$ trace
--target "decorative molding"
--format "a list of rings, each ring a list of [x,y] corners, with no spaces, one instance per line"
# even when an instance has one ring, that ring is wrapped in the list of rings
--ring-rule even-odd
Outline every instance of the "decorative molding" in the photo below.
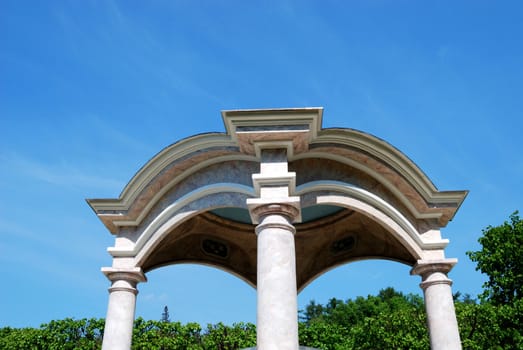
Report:
[[[350,233],[343,238],[335,241],[331,243],[330,249],[332,254],[334,255],[338,255],[352,251],[355,247],[357,243],[357,235],[354,233]]]
[[[286,217],[290,222],[295,222],[300,216],[299,202],[299,198],[295,197],[290,197],[284,202],[274,202],[257,204],[261,202],[255,200],[257,199],[248,200],[248,204],[253,223],[261,223],[264,217],[271,215],[278,215]],[[264,229],[267,225],[271,225],[268,223],[264,223]],[[258,231],[261,224],[255,229]],[[289,224],[292,228],[295,231],[293,226]]]
[[[417,264],[412,268],[410,274],[413,275],[420,275],[422,279],[420,286],[424,291],[429,287],[436,285],[442,284],[452,286],[452,281],[447,275],[453,267],[457,264],[458,260],[454,258],[452,259],[426,260],[418,260]]]
[[[293,108],[271,109],[254,109],[232,110],[225,110],[221,112],[222,117],[226,128],[227,134],[231,136],[237,142],[237,127],[269,127],[274,129],[274,126],[279,126],[306,125],[311,133],[310,140],[315,139],[319,129],[321,131],[323,111],[323,107],[312,107],[308,108]]]
[[[227,134],[215,133],[192,136],[165,148],[142,167],[126,186],[117,199],[87,199],[88,203],[111,232],[116,234],[121,226],[138,226],[155,204],[180,181],[208,166],[229,160],[260,161],[260,148],[286,148],[289,161],[313,157],[335,160],[354,167],[372,176],[395,195],[417,219],[438,219],[441,226],[445,226],[455,213],[468,193],[467,191],[439,191],[424,173],[406,156],[387,142],[366,133],[351,129],[322,129],[323,108],[288,108],[284,109],[240,110],[221,111]],[[426,211],[416,207],[409,198],[378,170],[368,166],[367,162],[361,162],[342,156],[314,150],[314,146],[329,145],[333,147],[346,147],[372,158],[393,170],[417,192],[426,203]],[[165,183],[157,184],[159,175],[172,164],[183,159],[190,161],[191,157],[217,149],[228,150],[232,153],[192,163],[180,174]],[[155,190],[143,197],[145,188],[156,186]],[[240,153],[242,148],[249,147],[248,153]],[[135,211],[130,210],[137,202],[139,206]],[[248,134],[254,138],[241,139]],[[250,140],[253,144],[240,144]]]
[[[287,195],[292,195],[296,186],[296,174],[293,172],[289,172],[285,174],[279,174],[271,175],[259,173],[260,174],[253,174],[252,176],[254,191],[257,196],[260,196],[261,188],[265,186],[266,187],[284,186],[288,188]]]
[[[417,264],[411,269],[411,275],[420,275],[424,280],[429,276],[434,273],[439,273],[447,275],[453,267],[457,264],[458,260],[455,258],[446,258],[448,259],[428,260],[418,260]]]
[[[292,140],[287,140],[285,141],[260,141],[254,142],[255,155],[257,159],[261,159],[262,155],[261,154],[262,149],[286,149],[287,158],[291,158],[294,154],[294,149]]]
[[[316,158],[332,160],[350,166],[367,174],[376,180],[395,195],[400,201],[411,213],[416,219],[440,219],[443,213],[439,212],[422,212],[418,210],[404,193],[397,188],[397,187],[381,174],[373,169],[362,163],[355,161],[355,160],[338,155],[321,152],[308,152],[304,154],[300,154],[291,160],[312,159]]]
[[[296,190],[296,195],[300,196],[310,192],[321,191],[331,191],[332,195],[319,196],[317,199],[317,204],[324,204],[343,205],[344,199],[336,200],[336,193],[342,194],[344,197],[363,202],[369,206],[366,212],[360,208],[352,208],[363,213],[370,214],[373,210],[377,210],[387,218],[391,220],[399,226],[417,246],[423,250],[433,250],[444,249],[449,243],[448,239],[443,239],[433,242],[425,241],[413,225],[398,210],[382,199],[374,194],[361,188],[352,185],[347,183],[326,180],[324,181],[314,181],[298,186]]]
[[[311,143],[311,145],[325,143],[330,144],[344,145],[371,155],[385,164],[389,165],[402,176],[423,196],[427,203],[451,203],[459,208],[469,191],[438,191],[436,187],[419,167],[403,153],[393,146],[385,141],[369,134],[352,129],[338,129],[323,129]]]
[[[146,282],[147,278],[140,267],[126,268],[103,267],[101,270],[104,275],[111,281],[114,282],[121,281],[125,281],[134,285],[140,282]]]
[[[220,193],[240,193],[250,196],[254,195],[252,188],[243,185],[228,183],[219,183],[201,187],[185,195],[167,207],[160,213],[155,218],[143,231],[140,235],[136,243],[131,248],[119,249],[121,248],[112,247],[108,248],[109,253],[114,257],[134,257],[149,240],[152,235],[154,234],[170,220],[174,217],[179,210],[190,203],[210,195]],[[180,215],[179,219],[186,218],[196,213],[191,212]],[[212,208],[204,208],[208,209]]]
[[[309,147],[310,142],[316,137],[318,130],[321,130],[323,108],[293,108],[289,109],[270,109],[248,110],[236,110],[222,111],[222,116],[227,132],[236,143],[242,152],[248,154],[256,154],[257,150],[257,143],[275,142],[280,144],[284,143],[284,148],[289,147],[288,142],[291,142],[292,148],[288,154],[295,154],[307,151]]]
[[[423,290],[427,289],[427,288],[432,286],[441,284],[446,285],[452,286],[453,282],[451,279],[447,278],[441,278],[443,279],[435,280],[430,280],[424,281],[419,284],[420,288]]]
[[[220,147],[236,147],[236,145],[227,135],[221,134],[203,134],[187,138],[177,142],[165,148],[148,161],[133,177],[125,187],[120,195],[117,199],[88,199],[87,201],[91,206],[95,212],[106,210],[124,211],[128,210],[136,198],[149,183],[162,171],[170,164],[174,161],[190,155],[191,153],[200,152],[206,149]]]
[[[226,259],[229,255],[229,247],[227,243],[221,241],[214,238],[206,238],[201,241],[201,250],[207,255],[215,257],[222,259]]]

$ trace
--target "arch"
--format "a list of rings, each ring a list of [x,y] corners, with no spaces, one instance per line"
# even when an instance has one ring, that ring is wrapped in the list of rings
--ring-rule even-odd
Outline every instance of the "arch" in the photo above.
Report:
[[[91,199],[87,201],[112,234],[117,233],[118,227],[139,225],[152,206],[160,200],[163,195],[179,181],[196,173],[203,168],[233,160],[256,163],[260,162],[255,147],[263,143],[284,146],[288,151],[289,162],[304,159],[330,159],[350,165],[367,173],[399,197],[406,206],[420,219],[437,218],[443,228],[452,218],[466,196],[467,191],[438,191],[431,181],[408,157],[388,143],[372,135],[352,129],[321,129],[321,122],[323,111],[320,107],[297,109],[225,111],[221,113],[228,132],[203,134],[186,138],[165,148],[144,165],[128,183],[117,199]],[[287,137],[291,141],[281,141]]]
[[[448,243],[448,239],[442,239],[438,241],[425,241],[418,231],[406,217],[398,210],[381,198],[366,190],[352,185],[348,183],[341,183],[337,181],[316,181],[302,185],[297,187],[297,194],[307,196],[307,195],[317,193],[312,200],[319,204],[326,204],[337,205],[355,210],[376,221],[388,229],[391,235],[396,236],[411,252],[416,259],[423,259],[423,250],[438,249],[444,249]],[[303,201],[312,201],[308,198]]]
[[[370,257],[360,258],[348,261],[340,262],[337,264],[332,266],[318,274],[314,276],[305,284],[300,288],[298,292],[301,293],[314,284],[318,282],[318,280],[323,278],[328,275],[335,270],[347,268],[350,264],[352,267],[353,263],[356,267],[360,264],[358,263],[367,262],[371,262],[386,263],[395,264],[408,267],[410,270],[410,265],[404,262],[392,259],[389,259],[378,256],[368,256]],[[389,287],[388,283],[387,285],[383,285],[383,287]],[[352,290],[349,292],[354,293],[354,291]],[[329,297],[333,297],[333,295],[329,295]]]
[[[146,271],[149,272],[169,266],[186,265],[195,265],[202,266],[221,271],[235,277],[242,281],[249,286],[254,289],[257,287],[251,282],[253,281],[246,280],[243,276],[238,274],[232,269],[214,264],[207,264],[203,262],[199,261],[186,260],[184,261],[156,266]]]
[[[166,304],[170,312],[171,320],[184,323],[199,321],[203,327],[208,323],[215,324],[222,322],[226,324],[231,324],[239,321],[256,323],[256,290],[242,279],[222,269],[206,265],[190,263],[181,263],[161,267],[147,272],[148,279],[147,283],[139,285],[140,289],[138,296],[136,314],[146,319],[158,319],[159,315],[158,310],[162,310]],[[224,300],[223,295],[235,293],[236,298],[232,300]],[[247,313],[247,319],[241,317]],[[165,283],[170,280],[175,283]]]
[[[448,224],[467,195],[467,191],[439,191],[418,166],[396,148],[377,137],[352,129],[321,129],[323,111],[319,108],[222,111],[226,132],[196,135],[180,141],[163,149],[140,169],[116,199],[90,199],[88,203],[115,238],[115,245],[107,249],[113,258],[113,266],[103,270],[120,291],[135,292],[134,286],[145,279],[144,273],[168,264],[193,263],[208,265],[227,271],[259,289],[258,276],[262,273],[264,282],[273,278],[260,271],[260,262],[281,269],[276,261],[292,261],[284,269],[289,278],[277,282],[270,289],[277,292],[281,283],[285,284],[287,302],[282,307],[294,304],[292,290],[299,291],[323,273],[348,262],[373,258],[397,261],[413,267],[412,271],[427,279],[432,271],[448,271],[455,262],[445,257],[444,249],[450,241],[441,237],[440,229]],[[268,249],[275,249],[275,254],[292,254],[284,259],[271,259]],[[261,335],[268,343],[275,339]]]
[[[136,257],[136,265],[140,265],[142,258],[150,252],[158,242],[171,230],[188,219],[202,213],[216,208],[227,207],[234,203],[236,205],[245,207],[245,199],[251,197],[253,194],[252,188],[238,184],[224,183],[218,183],[201,187],[183,196],[174,202],[169,204],[150,220],[152,221],[143,227],[141,234],[137,237],[136,242],[130,246],[123,249],[114,248],[110,248],[109,251],[114,257]]]

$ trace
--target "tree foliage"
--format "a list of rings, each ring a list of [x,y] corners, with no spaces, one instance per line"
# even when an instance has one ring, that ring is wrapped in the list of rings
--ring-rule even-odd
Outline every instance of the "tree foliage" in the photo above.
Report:
[[[189,323],[184,325],[179,322],[147,321],[142,318],[137,318],[134,324],[132,346],[132,350],[205,350],[209,349],[222,350],[230,350],[256,346],[256,330],[254,325],[249,323],[239,323],[228,326],[221,323],[214,325],[209,325],[204,330],[198,323]],[[90,350],[101,349],[104,325],[104,319],[87,319],[77,320],[69,319],[53,321],[38,328],[22,328],[18,329],[9,327],[0,328],[0,349],[4,350]]]
[[[300,344],[326,350],[394,348],[399,349],[428,349],[428,340],[423,301],[420,296],[411,294],[406,295],[391,288],[387,288],[380,291],[377,296],[358,297],[344,301],[337,299],[330,299],[326,305],[317,304],[313,301],[302,310],[300,319],[304,322],[300,328]]]
[[[429,349],[429,343],[426,317],[421,297],[417,295],[403,294],[390,288],[381,291],[375,296],[360,297],[343,301],[333,298],[324,305],[312,302],[302,312],[299,327],[299,339],[301,345],[327,350],[370,349]],[[132,350],[161,350],[174,349],[203,350],[209,349],[228,350],[254,347],[256,343],[256,332],[255,325],[248,323],[240,323],[229,326],[220,323],[203,327],[196,323],[164,322],[160,320],[148,321],[137,317],[134,327]],[[520,300],[511,305],[496,305],[486,302],[478,303],[466,295],[455,300],[463,348],[472,350],[487,349],[523,349],[523,302]],[[66,319],[47,323],[38,328],[0,328],[0,349],[13,350],[28,350],[67,349],[92,350],[101,348],[104,323],[104,319],[84,319],[80,320]]]
[[[220,323],[213,325],[208,325],[203,338],[203,349],[232,350],[256,346],[256,328],[254,324],[250,323],[237,323],[230,327]]]
[[[359,297],[353,300],[341,301],[332,299],[324,305],[312,302],[302,311],[300,329],[300,344],[326,350],[373,349],[429,349],[429,339],[426,324],[426,316],[421,297],[417,295],[405,295],[390,288],[381,291],[377,296]],[[519,301],[511,305],[494,305],[490,303],[479,303],[468,295],[460,296],[456,295],[455,306],[463,348],[472,350],[487,349],[523,349],[523,302]],[[347,323],[344,319],[352,319],[351,323]]]
[[[248,323],[239,323],[228,326],[221,323],[214,325],[209,325],[204,330],[198,323],[189,323],[184,325],[179,322],[147,321],[139,317],[135,322],[133,335],[132,350],[198,350],[206,349],[229,350],[255,346],[256,342],[256,334],[255,325]]]
[[[516,211],[501,226],[490,226],[483,230],[483,235],[477,240],[481,245],[481,250],[466,252],[471,260],[477,263],[476,269],[487,275],[488,279],[483,285],[484,289],[480,296],[482,302],[477,305],[456,305],[458,317],[462,331],[465,335],[464,348],[475,349],[491,348],[508,349],[523,349],[523,222]]]
[[[63,320],[53,321],[42,325],[39,329],[29,328],[15,329],[7,327],[0,329],[0,349],[13,350],[33,350],[47,349],[51,350],[96,349],[101,348],[104,325],[104,319],[86,319],[76,320],[68,318]]]
[[[170,322],[170,318],[169,311],[167,306],[165,306],[164,309],[163,313],[162,311],[161,321],[166,322]]]
[[[477,269],[488,276],[488,280],[484,285],[484,291],[481,296],[483,300],[499,305],[510,304],[523,298],[523,223],[517,211],[510,216],[510,220],[499,226],[490,226],[483,230],[483,234],[478,240],[482,247],[480,251],[469,251],[467,254],[473,262],[477,263],[476,271]]]
[[[463,349],[477,350],[486,349],[523,349],[523,303],[520,301],[512,305],[494,305],[490,303],[474,303],[458,301],[455,306],[459,326]]]

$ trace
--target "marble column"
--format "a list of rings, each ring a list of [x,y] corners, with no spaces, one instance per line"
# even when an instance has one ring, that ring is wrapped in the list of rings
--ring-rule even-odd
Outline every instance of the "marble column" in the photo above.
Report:
[[[280,145],[274,145],[267,149],[260,149],[260,173],[252,175],[254,188],[258,198],[247,198],[247,203],[253,224],[257,224],[256,230],[257,238],[257,350],[298,350],[297,287],[296,283],[295,230],[293,223],[301,221],[300,197],[292,196],[295,189],[296,173],[288,172],[287,149],[283,148],[272,148]]]
[[[138,282],[145,282],[146,278],[140,268],[129,269],[103,268],[102,271],[109,279],[113,283],[109,289],[109,300],[102,347],[103,350],[129,350],[131,345],[134,321],[137,290],[136,286]]]
[[[430,338],[431,350],[449,350],[462,349],[461,344],[458,326],[456,317],[452,292],[451,288],[452,282],[447,276],[448,273],[457,262],[457,259],[443,259],[441,260],[420,260],[412,269],[411,274],[416,274],[422,276],[422,282],[420,285],[424,292],[425,304]]]
[[[295,350],[299,348],[298,337],[296,269],[294,233],[295,229],[291,223],[298,214],[298,210],[290,205],[280,203],[260,206],[253,210],[253,214],[259,218],[259,224],[256,228],[258,246],[257,265],[257,350]]]

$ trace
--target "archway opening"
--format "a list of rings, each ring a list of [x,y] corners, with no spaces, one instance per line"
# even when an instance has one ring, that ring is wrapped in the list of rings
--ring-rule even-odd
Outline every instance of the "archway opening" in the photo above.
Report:
[[[344,300],[353,299],[359,296],[377,295],[380,290],[391,287],[400,292],[421,295],[421,290],[416,282],[419,277],[410,276],[409,273],[411,266],[394,261],[379,259],[366,259],[343,264],[325,272],[310,282],[298,295],[299,308],[301,309],[312,300],[321,303],[326,303],[329,299],[334,298]],[[365,284],[360,282],[365,280]]]
[[[171,321],[178,321],[183,323],[196,322],[204,328],[209,324],[215,324],[219,322],[229,325],[238,322],[247,322],[256,323],[256,290],[240,278],[230,273],[215,267],[192,263],[168,265],[147,272],[148,282],[141,285],[140,296],[137,301],[136,315],[145,319],[160,320],[164,306],[168,307]]]

